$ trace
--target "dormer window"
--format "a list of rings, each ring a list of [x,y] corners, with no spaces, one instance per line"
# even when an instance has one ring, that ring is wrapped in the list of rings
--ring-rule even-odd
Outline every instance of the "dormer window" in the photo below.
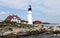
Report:
[[[13,17],[13,19],[16,19],[16,17]]]

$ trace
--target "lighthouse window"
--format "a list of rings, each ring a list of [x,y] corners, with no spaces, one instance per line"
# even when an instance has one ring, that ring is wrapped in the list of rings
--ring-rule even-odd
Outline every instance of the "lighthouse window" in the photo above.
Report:
[[[27,9],[30,10],[31,10],[31,8]]]

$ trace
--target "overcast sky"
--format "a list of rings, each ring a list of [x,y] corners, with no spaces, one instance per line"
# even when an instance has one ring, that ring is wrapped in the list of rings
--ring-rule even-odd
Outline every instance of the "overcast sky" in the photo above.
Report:
[[[28,7],[30,3],[32,6],[32,10],[33,20],[40,20],[44,22],[51,22],[56,23],[60,23],[60,0],[0,0],[0,20],[6,19],[5,18],[9,15],[16,14],[17,15],[22,19],[28,20],[27,19]]]

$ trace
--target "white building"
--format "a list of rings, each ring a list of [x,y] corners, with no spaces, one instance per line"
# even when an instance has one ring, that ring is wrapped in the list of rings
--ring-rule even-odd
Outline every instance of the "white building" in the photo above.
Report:
[[[9,15],[5,20],[5,21],[9,21],[14,22],[26,24],[29,22],[25,20],[21,20],[20,17],[19,17],[16,15]]]
[[[5,20],[0,20],[0,22],[3,22]]]
[[[32,24],[32,10],[31,5],[29,5],[28,12],[28,24]]]
[[[21,23],[20,19],[21,20],[17,15],[10,15],[4,20],[7,21],[11,21],[19,23]]]

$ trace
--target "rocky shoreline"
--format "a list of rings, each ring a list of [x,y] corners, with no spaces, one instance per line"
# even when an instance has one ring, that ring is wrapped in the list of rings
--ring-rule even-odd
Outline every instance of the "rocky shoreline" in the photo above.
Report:
[[[53,32],[52,30],[50,31],[41,29],[44,27],[42,25],[38,25],[33,27],[34,28],[29,28],[31,27],[27,28],[26,26],[21,27],[20,25],[20,27],[14,26],[9,26],[11,25],[0,28],[0,38],[17,38],[21,36],[27,36],[31,35],[44,34],[55,34],[60,33],[59,31]]]
[[[30,31],[24,32],[20,32],[16,34],[11,33],[9,34],[0,36],[0,38],[18,38],[24,36],[34,35],[43,34],[48,34],[46,33],[40,32],[36,30],[34,31]],[[51,34],[50,32],[49,34]]]
[[[36,26],[38,27],[34,26],[35,27],[31,26],[29,28],[25,26],[21,27],[20,25],[20,27],[14,26],[8,25],[10,26],[5,26],[0,28],[0,38],[5,37],[3,38],[7,37],[5,38],[11,38],[9,37],[14,38],[20,36],[27,36],[31,35],[40,34],[41,30],[41,26]],[[31,27],[32,27],[32,28],[31,29]]]

